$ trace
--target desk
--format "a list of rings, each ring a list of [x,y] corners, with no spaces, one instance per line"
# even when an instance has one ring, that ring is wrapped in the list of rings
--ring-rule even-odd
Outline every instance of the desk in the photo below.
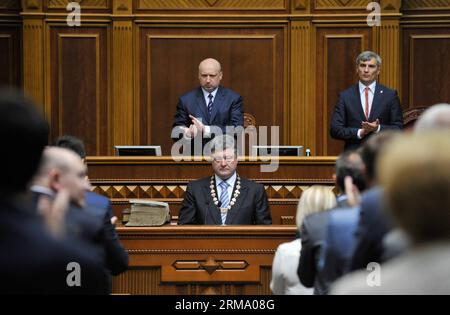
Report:
[[[130,260],[130,270],[123,274],[113,278],[113,293],[146,294],[166,294],[189,295],[213,294],[238,295],[242,294],[257,295],[265,295],[270,294],[271,267],[275,251],[279,244],[295,239],[296,228],[292,226],[176,226],[168,225],[161,227],[138,228],[118,227],[118,234],[129,254]]]
[[[95,192],[106,196],[111,199],[115,215],[121,218],[121,210],[129,206],[129,199],[138,198],[145,198],[168,202],[175,222],[188,182],[212,174],[210,162],[204,161],[176,162],[170,157],[87,157],[89,175]],[[332,175],[334,171],[336,157],[281,157],[277,159],[279,166],[276,172],[266,173],[261,171],[261,166],[268,163],[260,160],[253,161],[248,157],[239,160],[238,171],[241,176],[255,181],[264,184],[268,196],[274,224],[295,224],[294,218],[297,204],[303,190],[314,184],[333,185]]]

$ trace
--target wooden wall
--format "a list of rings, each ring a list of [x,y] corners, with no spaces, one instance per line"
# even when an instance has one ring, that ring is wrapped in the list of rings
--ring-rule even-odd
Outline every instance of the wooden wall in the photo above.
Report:
[[[69,132],[84,139],[89,155],[113,155],[113,145],[161,144],[166,155],[170,150],[171,141],[169,135],[178,96],[197,86],[197,66],[200,60],[211,55],[222,62],[224,73],[223,84],[239,92],[244,97],[245,111],[255,115],[258,125],[279,125],[282,143],[309,147],[314,155],[337,155],[343,144],[331,139],[327,133],[338,92],[356,81],[354,59],[361,50],[370,49],[379,52],[383,59],[380,82],[399,90],[404,109],[450,100],[450,62],[450,0],[378,0],[382,10],[382,23],[380,27],[369,27],[366,21],[368,0],[81,0],[81,27],[69,27],[66,23],[68,0],[21,0],[0,0],[0,84],[21,85],[37,100],[51,125],[51,138]]]

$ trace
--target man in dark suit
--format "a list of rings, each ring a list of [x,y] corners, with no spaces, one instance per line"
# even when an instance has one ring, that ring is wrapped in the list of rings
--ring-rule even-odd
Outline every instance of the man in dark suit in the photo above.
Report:
[[[73,293],[84,294],[88,293],[99,294],[107,293],[107,286],[102,273],[101,262],[89,248],[78,242],[68,242],[57,239],[50,234],[48,228],[36,214],[25,194],[28,183],[38,167],[43,149],[47,142],[48,132],[48,125],[35,109],[35,105],[29,102],[17,92],[6,91],[2,90],[0,94],[0,134],[4,134],[3,144],[6,149],[0,156],[0,164],[4,166],[0,183],[0,247],[3,253],[0,257],[0,294],[68,294]],[[50,214],[58,216],[60,209],[56,207],[51,209]],[[80,277],[77,284],[76,269]]]
[[[117,221],[117,217],[113,216],[110,200],[106,197],[98,194],[89,190],[84,192],[85,204],[84,210],[91,215],[101,220],[103,227],[105,241],[104,242],[106,258],[105,259],[105,263],[111,275],[117,275],[126,271],[128,266],[128,255],[127,253],[121,244],[115,228],[115,222]],[[55,146],[65,148],[70,150],[77,154],[81,159],[84,165],[87,167],[86,160],[86,152],[84,144],[82,140],[76,137],[69,135],[65,135],[58,138],[54,144]],[[89,179],[85,178],[88,182],[90,187]]]
[[[396,91],[388,88],[376,82],[378,76],[381,68],[381,58],[375,52],[367,51],[360,54],[356,60],[356,70],[359,77],[359,83],[340,93],[332,118],[330,133],[333,138],[340,139],[345,141],[345,150],[350,149],[355,149],[372,134],[387,129],[403,129],[402,111],[397,93]]]
[[[188,183],[186,194],[180,210],[178,224],[235,225],[268,225],[272,223],[267,196],[263,185],[252,182],[239,176],[236,171],[238,162],[234,139],[229,134],[214,138],[210,143],[211,149],[212,166],[215,174],[210,177],[208,177]]]
[[[176,113],[174,119],[172,137],[174,139],[184,138],[185,141],[190,140],[197,136],[203,138],[203,145],[207,142],[205,139],[211,138],[217,133],[225,134],[227,126],[234,127],[243,126],[243,101],[241,96],[235,92],[219,85],[223,75],[220,64],[216,59],[209,58],[202,61],[199,65],[199,77],[200,87],[183,95],[179,99]],[[194,152],[199,156],[201,152]]]
[[[329,273],[323,269],[323,255],[329,222],[334,218],[337,211],[347,211],[345,216],[351,216],[355,217],[354,223],[355,227],[357,223],[357,212],[351,208],[347,207],[347,199],[341,195],[340,200],[337,207],[330,210],[313,214],[305,218],[300,232],[302,242],[299,266],[297,272],[301,283],[307,287],[314,287],[314,294],[322,295],[327,293],[330,282]],[[364,179],[364,165],[359,154],[354,151],[346,151],[339,156],[336,165],[336,175],[335,180],[340,192],[345,192],[344,180],[346,176],[350,176],[355,184],[362,191],[366,186]]]
[[[43,159],[39,170],[34,180],[31,189],[37,201],[43,194],[51,199],[57,193],[63,189],[67,190],[70,200],[70,206],[65,216],[64,223],[66,226],[66,237],[69,239],[82,241],[93,248],[104,263],[104,274],[109,283],[111,274],[115,275],[125,271],[128,265],[128,255],[119,241],[114,227],[111,223],[111,218],[107,209],[98,208],[98,202],[96,202],[97,208],[87,204],[85,196],[87,190],[90,186],[86,174],[86,167],[79,156],[66,148],[52,147],[44,149]],[[42,212],[37,203],[37,212]]]

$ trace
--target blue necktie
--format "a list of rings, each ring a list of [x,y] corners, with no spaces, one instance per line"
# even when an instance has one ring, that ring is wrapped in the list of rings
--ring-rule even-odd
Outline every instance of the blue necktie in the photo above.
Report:
[[[207,106],[209,115],[211,115],[213,103],[213,95],[211,94],[208,95],[209,101]]]
[[[221,187],[221,193],[220,198],[221,208],[225,208],[227,207],[229,203],[228,188],[229,184],[227,182],[223,181],[218,185]],[[224,225],[226,220],[227,213],[222,213],[221,211],[222,224]]]

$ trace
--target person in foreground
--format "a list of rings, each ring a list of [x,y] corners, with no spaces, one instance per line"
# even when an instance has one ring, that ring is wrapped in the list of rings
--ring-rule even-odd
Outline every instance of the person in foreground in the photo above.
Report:
[[[319,185],[313,185],[302,193],[297,209],[296,218],[296,223],[298,231],[298,237],[294,240],[290,242],[280,244],[276,251],[272,267],[272,278],[270,286],[273,293],[279,295],[309,295],[313,294],[313,288],[306,288],[300,282],[297,273],[298,266],[300,258],[301,242],[301,238],[300,229],[303,223],[303,219],[308,215],[332,208],[336,206],[336,198],[330,187]]]
[[[4,168],[0,185],[0,245],[4,254],[0,255],[0,294],[106,294],[108,289],[107,284],[103,276],[101,262],[93,251],[79,242],[70,242],[59,239],[52,233],[56,230],[60,231],[63,227],[55,227],[51,228],[36,214],[26,193],[29,183],[38,167],[44,147],[47,143],[48,133],[48,125],[36,110],[34,105],[19,92],[1,90],[0,95],[0,132],[4,135],[3,144],[8,149],[0,155],[0,161]],[[67,192],[62,192],[56,196],[57,206],[47,209],[46,214],[53,217],[45,222],[61,223],[58,217],[64,213],[63,207],[67,206],[68,196]]]
[[[360,271],[349,275],[336,282],[331,291],[334,294],[450,294],[450,140],[450,133],[445,131],[413,135],[405,135],[396,139],[386,147],[380,161],[378,171],[380,182],[385,188],[385,193],[388,209],[395,222],[407,235],[411,243],[409,249],[401,255],[379,266],[371,271]]]
[[[212,176],[197,180],[189,183],[185,195],[179,215],[178,224],[235,225],[268,225],[272,223],[267,196],[263,185],[251,181],[241,177],[236,171],[238,161],[234,137],[227,135],[214,138],[210,143],[212,164],[214,173]]]
[[[375,53],[370,51],[365,51],[358,56],[356,60],[356,71],[359,77],[359,83],[340,93],[332,118],[330,133],[333,138],[345,141],[344,149],[356,149],[371,135],[387,129],[396,129],[398,130],[403,128],[403,117],[398,95],[396,91],[378,83],[377,79],[381,69],[382,58]]]

